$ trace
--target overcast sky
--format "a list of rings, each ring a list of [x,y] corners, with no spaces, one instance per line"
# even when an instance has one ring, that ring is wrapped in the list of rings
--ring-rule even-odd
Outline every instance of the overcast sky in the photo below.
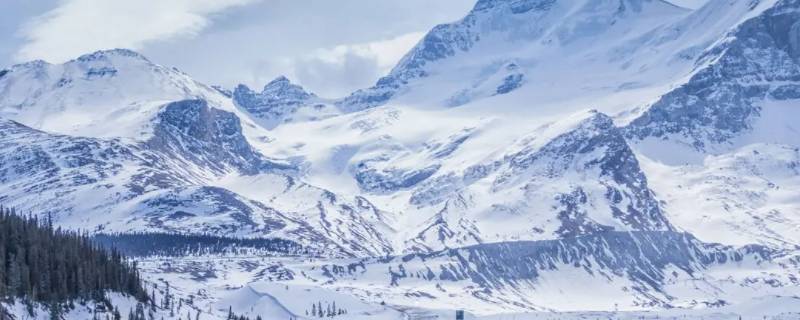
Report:
[[[476,0],[135,0],[0,0],[0,67],[35,59],[59,63],[96,50],[114,48],[129,48],[139,51],[157,63],[177,67],[205,83],[230,86],[241,82],[258,88],[278,75],[285,75],[322,96],[336,97],[370,85],[384,73],[435,24],[461,19],[469,10]]]

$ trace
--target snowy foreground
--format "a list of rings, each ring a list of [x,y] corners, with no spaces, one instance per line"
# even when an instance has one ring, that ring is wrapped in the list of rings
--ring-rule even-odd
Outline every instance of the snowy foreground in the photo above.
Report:
[[[800,319],[800,296],[785,296],[773,295],[749,297],[739,303],[722,306],[699,306],[658,310],[616,310],[612,307],[590,311],[527,310],[535,305],[503,306],[466,294],[457,282],[429,284],[421,283],[416,286],[393,286],[383,282],[381,272],[371,275],[372,279],[355,281],[326,280],[326,262],[311,259],[263,257],[217,257],[157,258],[140,260],[148,285],[157,284],[156,299],[163,299],[165,285],[170,284],[170,294],[187,302],[182,304],[182,309],[173,311],[176,315],[175,319],[184,319],[188,313],[194,318],[199,311],[201,319],[225,319],[230,308],[236,314],[254,318],[258,315],[265,319],[313,319],[314,304],[321,304],[324,311],[331,306],[347,312],[332,318],[345,319],[455,319],[455,309],[467,309],[466,319],[666,319],[739,319]],[[591,290],[591,284],[564,278],[563,283],[571,283],[572,288],[564,286],[564,290],[586,290],[588,294],[562,304],[578,308],[583,305],[591,305],[592,301],[576,301],[582,299],[608,300],[602,291]],[[433,286],[442,293],[434,296],[425,292]],[[159,311],[169,319],[169,311]],[[724,280],[713,285],[724,286]],[[564,271],[558,276],[569,276]]]

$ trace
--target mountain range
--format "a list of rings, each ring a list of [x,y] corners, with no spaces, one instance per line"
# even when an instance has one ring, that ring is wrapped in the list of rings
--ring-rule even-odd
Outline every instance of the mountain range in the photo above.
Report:
[[[293,284],[311,281],[317,287],[341,289],[366,302],[391,298],[396,305],[465,308],[477,314],[519,311],[635,310],[724,307],[763,297],[790,297],[800,294],[800,125],[800,0],[712,0],[692,10],[664,0],[479,0],[463,19],[434,27],[375,85],[340,98],[322,98],[281,76],[256,91],[242,84],[232,89],[202,84],[179,70],[158,64],[129,49],[97,51],[59,65],[37,60],[0,70],[0,204],[52,216],[59,226],[99,233],[154,231],[292,240],[318,254],[313,263],[283,262]],[[570,284],[564,277],[585,283],[585,287]]]

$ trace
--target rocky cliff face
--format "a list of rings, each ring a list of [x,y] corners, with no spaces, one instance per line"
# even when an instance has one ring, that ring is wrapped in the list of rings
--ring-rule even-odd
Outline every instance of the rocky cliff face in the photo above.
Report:
[[[302,107],[314,104],[319,105],[318,108],[323,108],[325,107],[313,93],[310,93],[300,86],[292,83],[286,78],[281,76],[277,78],[265,85],[261,92],[257,92],[244,85],[240,85],[236,87],[232,94],[233,101],[255,118],[263,125],[268,128],[273,128],[283,122],[287,122],[292,121],[294,114]]]
[[[185,100],[167,104],[158,115],[154,128],[154,134],[146,143],[147,149],[156,150],[176,159],[183,159],[187,162],[220,174],[233,171],[249,175],[275,170],[281,170],[292,171],[289,165],[270,161],[251,146],[243,135],[241,122],[235,114],[221,110],[209,107],[208,102],[204,100]]]
[[[614,126],[612,119],[601,113],[591,112],[541,129],[517,142],[505,155],[493,161],[474,165],[461,172],[442,173],[417,186],[410,201],[419,206],[429,206],[441,209],[410,243],[413,247],[423,250],[445,247],[456,247],[476,243],[497,241],[495,228],[504,228],[505,234],[514,234],[523,239],[566,238],[615,230],[673,230],[656,196],[650,189],[646,178],[633,151],[628,145],[620,129]],[[504,227],[485,221],[487,219],[509,219],[516,221],[513,227]]]
[[[775,252],[760,246],[737,248],[702,243],[689,234],[672,232],[607,232],[598,234],[555,240],[490,243],[430,253],[362,260],[345,265],[322,265],[319,276],[328,280],[331,286],[357,286],[365,282],[381,282],[389,286],[385,294],[392,296],[398,292],[413,292],[414,297],[423,297],[428,301],[448,301],[447,297],[457,296],[459,300],[470,299],[521,311],[548,310],[549,306],[558,305],[557,300],[569,297],[580,300],[579,304],[628,303],[643,308],[673,308],[689,304],[725,306],[735,297],[723,293],[705,294],[698,300],[689,301],[682,297],[703,286],[683,287],[679,284],[685,279],[706,283],[717,283],[713,276],[707,276],[714,269],[726,266],[751,263],[766,265],[776,257]],[[724,280],[747,290],[758,290],[753,278],[732,277]],[[570,282],[581,278],[581,286],[568,285],[557,279],[569,275]],[[774,273],[770,281],[782,282],[788,278]],[[594,289],[600,290],[616,298],[598,296]],[[382,278],[374,277],[376,269],[385,270]]]
[[[752,129],[755,121],[762,113],[763,103],[766,99],[777,100],[798,100],[800,73],[798,50],[800,13],[797,9],[799,3],[795,1],[779,1],[775,6],[739,25],[718,44],[703,54],[697,61],[698,70],[688,82],[663,96],[640,116],[627,126],[626,133],[630,138],[643,139],[648,137],[663,138],[671,137],[687,143],[698,149],[704,149],[707,145],[722,144]]]

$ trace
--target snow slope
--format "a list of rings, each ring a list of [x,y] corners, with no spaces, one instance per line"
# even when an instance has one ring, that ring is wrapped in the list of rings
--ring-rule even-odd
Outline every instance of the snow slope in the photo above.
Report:
[[[52,215],[64,226],[95,231],[119,232],[154,230],[174,232],[224,232],[229,235],[283,237],[316,247],[331,255],[382,254],[391,249],[371,221],[364,212],[379,213],[365,199],[338,200],[336,194],[295,181],[300,169],[292,161],[266,157],[254,144],[269,144],[262,129],[221,92],[196,82],[178,71],[154,64],[142,56],[127,50],[98,51],[58,66],[39,62],[14,66],[0,78],[2,119],[0,175],[3,182],[0,197],[4,203],[18,207],[21,211]],[[224,189],[222,181],[230,176],[255,177],[273,183],[269,192],[259,192],[260,200],[282,198],[282,212],[267,206],[272,200],[260,202]],[[315,197],[303,202],[292,201],[308,196]]]
[[[368,194],[371,201],[396,216],[398,250],[425,250],[487,242],[521,239],[536,240],[595,231],[631,228],[625,219],[647,219],[634,228],[669,227],[670,216],[688,215],[676,206],[660,203],[673,188],[651,189],[650,173],[638,167],[639,158],[669,164],[702,163],[704,158],[756,143],[779,143],[789,148],[800,145],[795,127],[792,88],[794,64],[790,57],[791,42],[778,36],[791,33],[788,21],[795,21],[794,1],[712,1],[693,11],[660,1],[480,1],[464,20],[435,27],[377,86],[362,90],[340,101],[339,106],[350,114],[308,122],[286,123],[272,129],[272,155],[298,158],[308,170],[306,179],[315,185],[352,194]],[[569,138],[574,122],[585,118],[589,109],[617,125],[623,136],[612,147],[588,134]],[[576,153],[549,160],[535,152],[548,142],[553,149],[561,135],[575,147],[562,153]],[[677,229],[709,230],[681,219]],[[660,174],[658,186],[679,184],[675,178],[668,182]],[[785,208],[790,221],[797,204]],[[521,160],[527,156],[535,169],[520,170],[531,165]],[[595,151],[594,159],[580,148]],[[502,184],[501,176],[516,177]],[[660,110],[679,107],[688,111]],[[660,132],[678,132],[667,137]],[[764,31],[770,24],[778,29]],[[589,169],[598,164],[599,172]]]
[[[10,67],[0,82],[0,101],[2,116],[48,132],[90,137],[131,137],[136,138],[152,134],[144,122],[155,116],[160,106],[167,102],[192,98],[200,98],[223,101],[214,89],[198,83],[185,74],[173,69],[154,64],[136,52],[119,49],[88,54],[60,65],[53,65],[40,60]]]

